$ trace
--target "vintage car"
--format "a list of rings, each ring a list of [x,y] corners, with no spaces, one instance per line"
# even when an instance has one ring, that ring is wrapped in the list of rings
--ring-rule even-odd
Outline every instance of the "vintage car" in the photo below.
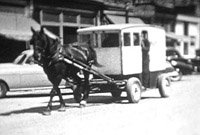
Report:
[[[179,73],[184,75],[186,74],[190,74],[195,71],[194,65],[193,64],[191,60],[192,59],[187,59],[181,56],[179,52],[175,49],[170,48],[166,50],[166,57],[167,59],[172,65]]]
[[[35,63],[34,63],[32,55],[33,55],[33,50],[28,50],[24,51],[15,59],[13,63],[1,63],[0,66],[0,97],[5,97],[7,92],[9,91],[24,90],[33,89],[37,89],[43,87],[43,88],[46,87],[48,88],[52,86],[48,79],[47,78],[46,74],[44,72],[42,67]]]

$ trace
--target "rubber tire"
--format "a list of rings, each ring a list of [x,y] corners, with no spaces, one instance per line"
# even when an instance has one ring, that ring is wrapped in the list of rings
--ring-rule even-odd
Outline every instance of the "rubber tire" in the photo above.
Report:
[[[127,97],[130,103],[138,103],[141,98],[142,88],[142,86],[140,80],[134,77],[133,77],[129,79],[128,80],[126,85]]]
[[[161,96],[161,97],[166,98],[164,97],[169,97],[170,84],[170,80],[168,76],[164,74],[162,74],[158,77],[158,81],[157,86],[159,90],[159,92]]]
[[[173,76],[170,77],[171,81],[180,81],[182,79],[183,73],[179,70],[180,71],[176,71],[178,72],[178,76],[173,77]]]
[[[0,82],[0,98],[4,98],[5,97],[8,90],[8,88],[5,82],[1,81]]]

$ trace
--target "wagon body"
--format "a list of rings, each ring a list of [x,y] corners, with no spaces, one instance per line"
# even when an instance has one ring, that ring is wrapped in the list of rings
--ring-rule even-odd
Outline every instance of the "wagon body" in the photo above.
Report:
[[[150,52],[149,50],[150,60],[149,66],[150,74],[150,79],[149,88],[153,88],[157,86],[157,80],[158,76],[164,71],[166,67],[165,62],[166,64],[165,37],[165,31],[160,27],[150,25],[142,24],[122,24],[118,25],[108,25],[86,28],[78,30],[78,42],[81,44],[91,44],[95,49],[97,54],[98,62],[104,67],[91,67],[101,73],[110,76],[116,80],[123,79],[127,79],[131,77],[136,77],[141,81],[142,67],[142,58],[141,37],[141,33],[145,31],[148,33],[148,37],[150,44]]]

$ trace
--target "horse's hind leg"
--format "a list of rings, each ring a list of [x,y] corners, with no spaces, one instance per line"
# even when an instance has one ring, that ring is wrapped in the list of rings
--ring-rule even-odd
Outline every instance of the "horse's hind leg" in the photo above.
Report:
[[[81,101],[80,102],[80,106],[81,108],[86,106],[89,95],[90,90],[89,83],[89,74],[85,72],[84,74],[85,80],[84,78],[83,92],[83,97]]]

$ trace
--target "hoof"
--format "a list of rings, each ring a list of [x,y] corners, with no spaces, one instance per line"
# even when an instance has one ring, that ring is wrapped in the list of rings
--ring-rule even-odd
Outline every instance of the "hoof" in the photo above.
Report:
[[[65,107],[61,107],[57,110],[60,112],[63,112],[67,109]]]
[[[51,110],[44,110],[42,114],[48,116],[46,115],[51,115]]]
[[[79,105],[80,108],[86,107],[87,102],[84,100],[82,100]]]

